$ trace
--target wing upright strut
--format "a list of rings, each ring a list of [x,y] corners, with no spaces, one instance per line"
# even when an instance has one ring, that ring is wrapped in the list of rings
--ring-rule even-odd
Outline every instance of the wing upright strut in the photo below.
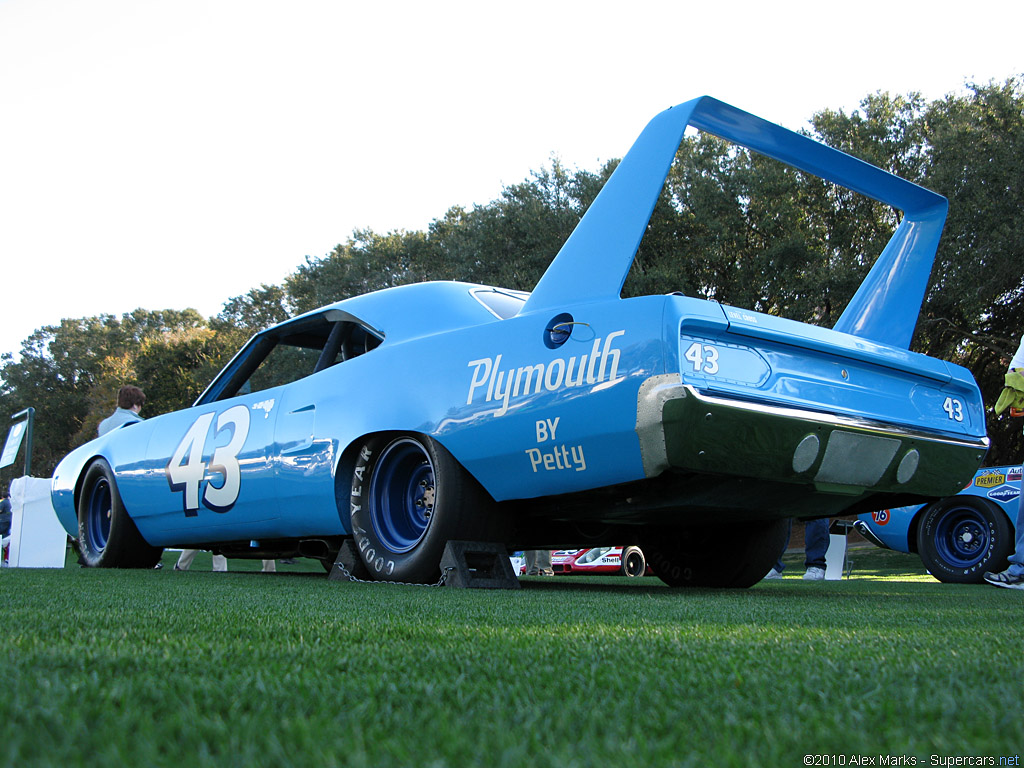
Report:
[[[599,300],[618,297],[687,126],[702,130],[902,210],[903,220],[835,326],[835,330],[907,349],[919,314],[948,207],[946,198],[819,142],[769,122],[705,95],[668,109],[651,120],[612,175],[538,283],[521,312],[552,311],[585,298]]]

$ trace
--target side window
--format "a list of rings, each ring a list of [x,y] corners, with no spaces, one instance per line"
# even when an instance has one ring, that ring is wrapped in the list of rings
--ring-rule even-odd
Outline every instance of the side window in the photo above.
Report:
[[[277,343],[259,366],[245,382],[240,389],[240,393],[253,393],[288,384],[312,374],[321,350],[290,344],[286,340]]]
[[[239,395],[255,393],[291,383],[365,353],[377,347],[382,340],[357,323],[350,320],[330,321],[323,315],[271,330],[256,338],[239,360],[215,382],[201,400],[222,400]]]

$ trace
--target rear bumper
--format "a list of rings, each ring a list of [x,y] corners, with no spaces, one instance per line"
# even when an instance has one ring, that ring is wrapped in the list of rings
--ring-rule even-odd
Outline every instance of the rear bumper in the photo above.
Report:
[[[636,426],[646,477],[655,477],[670,469],[813,485],[817,492],[852,495],[868,492],[938,497],[954,494],[973,476],[988,450],[988,438],[941,435],[853,417],[738,400],[712,395],[681,383],[679,376],[671,374],[649,378],[639,390]]]

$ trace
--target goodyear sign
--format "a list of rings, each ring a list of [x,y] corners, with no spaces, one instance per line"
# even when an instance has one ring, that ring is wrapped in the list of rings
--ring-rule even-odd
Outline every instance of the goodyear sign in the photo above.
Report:
[[[988,497],[994,500],[1002,502],[1008,502],[1019,497],[1020,490],[1012,486],[1005,486],[1003,487],[991,490],[987,494]]]

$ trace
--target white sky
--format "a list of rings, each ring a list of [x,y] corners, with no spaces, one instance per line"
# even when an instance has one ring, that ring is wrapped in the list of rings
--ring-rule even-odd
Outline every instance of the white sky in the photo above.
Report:
[[[791,128],[801,127],[822,108],[854,109],[868,93],[921,91],[929,99],[962,90],[965,80],[1001,80],[1024,71],[1024,3],[977,0],[968,4],[864,0],[858,3],[653,0],[489,3],[482,0],[433,0],[426,2],[307,0],[0,0],[0,352],[15,351],[34,329],[71,317],[190,306],[213,316],[226,300],[264,283],[279,283],[308,256],[323,257],[357,228],[421,230],[452,205],[485,204],[557,155],[571,167],[596,170],[600,162],[624,154],[649,118],[669,106],[706,93]]]

